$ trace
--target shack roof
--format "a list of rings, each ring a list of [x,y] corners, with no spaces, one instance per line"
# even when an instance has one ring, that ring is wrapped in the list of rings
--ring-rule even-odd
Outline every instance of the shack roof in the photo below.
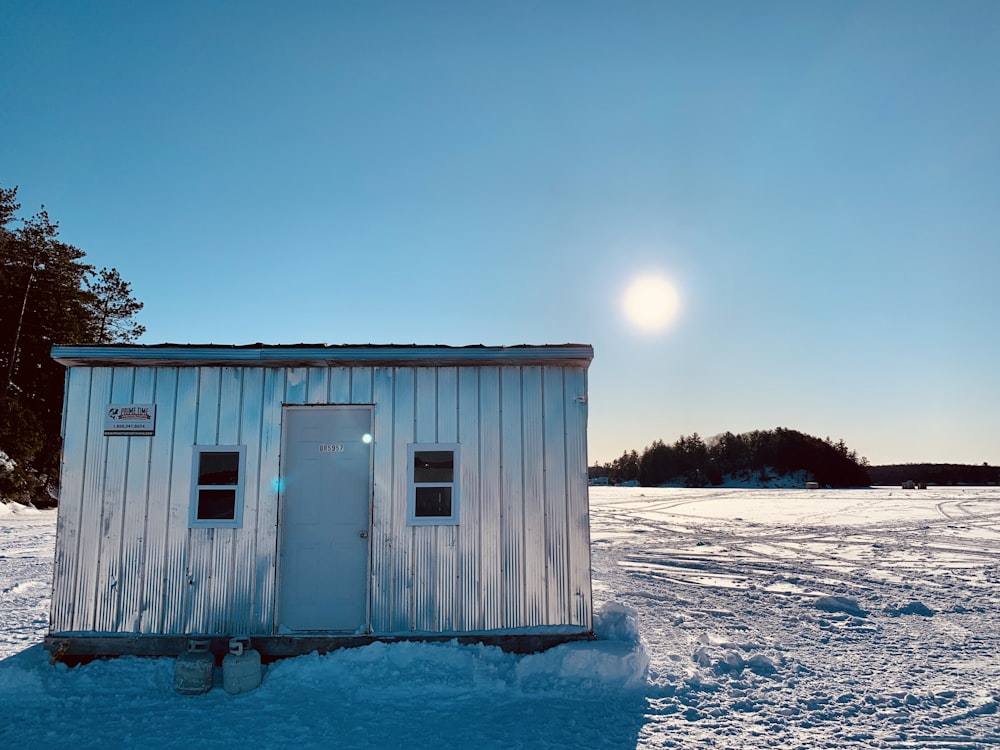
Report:
[[[494,346],[475,345],[458,347],[445,345],[303,344],[274,345],[259,343],[244,345],[191,344],[165,343],[152,345],[107,344],[103,345],[56,345],[51,350],[52,358],[66,366],[100,367],[111,366],[169,366],[173,367],[224,366],[288,367],[309,366],[422,366],[426,367],[504,365],[549,365],[587,368],[593,358],[593,346],[581,344]]]

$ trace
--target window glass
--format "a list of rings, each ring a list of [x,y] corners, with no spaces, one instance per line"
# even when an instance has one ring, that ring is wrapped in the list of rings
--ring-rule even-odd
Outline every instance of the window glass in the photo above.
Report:
[[[408,488],[407,507],[407,524],[412,525],[457,525],[459,521],[460,492],[459,488],[460,466],[458,443],[409,444],[407,471]]]
[[[414,470],[413,481],[417,483],[448,482],[453,482],[454,455],[453,451],[414,451]]]
[[[452,513],[452,490],[451,486],[439,487],[426,487],[416,486],[415,491],[415,517],[449,517]]]
[[[189,526],[194,527],[223,528],[240,528],[242,523],[243,489],[245,453],[245,446],[194,446],[194,472],[189,519]]]
[[[239,483],[239,462],[240,454],[236,452],[216,452],[204,452],[200,453],[198,483],[200,485],[234,485]]]
[[[199,489],[198,497],[197,520],[231,520],[235,518],[236,502],[236,489]]]

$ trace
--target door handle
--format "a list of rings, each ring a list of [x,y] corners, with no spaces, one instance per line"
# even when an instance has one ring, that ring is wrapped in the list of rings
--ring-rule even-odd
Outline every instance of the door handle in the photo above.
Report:
[[[364,531],[360,532],[359,537],[363,539],[367,539],[368,537],[368,533],[367,531]]]

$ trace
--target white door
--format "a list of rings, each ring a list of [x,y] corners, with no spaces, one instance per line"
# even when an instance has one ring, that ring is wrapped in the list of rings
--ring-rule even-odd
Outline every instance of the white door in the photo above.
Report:
[[[369,536],[372,489],[371,444],[372,406],[288,406],[283,409],[281,474],[282,482],[279,538],[277,632],[295,631],[361,633],[367,631]]]

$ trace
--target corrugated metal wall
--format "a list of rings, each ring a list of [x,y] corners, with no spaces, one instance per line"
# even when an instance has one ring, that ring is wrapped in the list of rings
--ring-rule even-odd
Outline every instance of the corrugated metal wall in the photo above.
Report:
[[[50,632],[271,634],[275,597],[281,404],[375,404],[371,624],[373,633],[462,632],[554,626],[591,627],[590,555],[586,476],[586,369],[549,366],[461,367],[71,367],[67,373],[64,456]],[[456,526],[406,526],[407,444],[414,442],[461,443],[460,525]],[[194,445],[247,445],[243,524],[240,529],[188,528]],[[103,414],[108,403],[156,403],[157,423],[154,437],[103,437]]]

